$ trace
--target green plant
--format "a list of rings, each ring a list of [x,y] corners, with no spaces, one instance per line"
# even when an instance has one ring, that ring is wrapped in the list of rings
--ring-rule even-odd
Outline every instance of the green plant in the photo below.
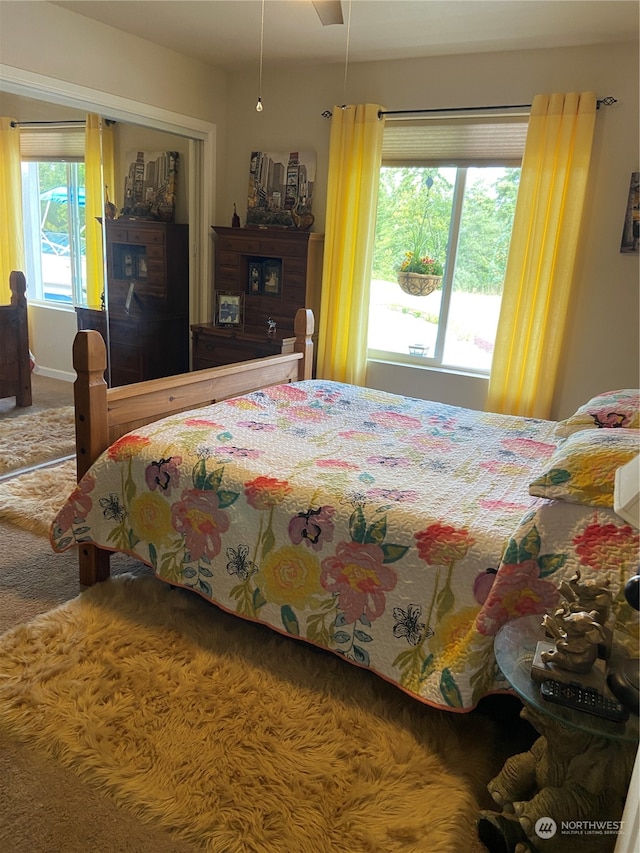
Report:
[[[429,253],[438,249],[438,242],[432,234],[429,206],[429,196],[434,182],[433,177],[429,176],[423,181],[427,191],[421,218],[415,223],[410,226],[409,231],[410,248],[405,251],[400,267],[401,271],[411,272],[439,276],[443,275],[443,264]]]

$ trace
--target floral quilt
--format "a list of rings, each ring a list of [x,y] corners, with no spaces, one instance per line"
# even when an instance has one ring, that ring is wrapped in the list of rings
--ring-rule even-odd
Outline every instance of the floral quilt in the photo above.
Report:
[[[610,511],[530,497],[528,487],[557,445],[553,422],[484,413],[321,380],[313,380],[270,388],[156,422],[120,438],[96,461],[72,493],[51,526],[51,542],[57,552],[86,541],[140,558],[164,581],[190,589],[228,611],[325,648],[378,674],[429,705],[460,711],[473,708],[484,695],[506,688],[493,658],[493,637],[502,623],[521,615],[546,611],[558,602],[560,582],[580,565],[584,574],[608,572],[616,592],[637,548],[637,535]],[[556,521],[554,506],[570,513]]]

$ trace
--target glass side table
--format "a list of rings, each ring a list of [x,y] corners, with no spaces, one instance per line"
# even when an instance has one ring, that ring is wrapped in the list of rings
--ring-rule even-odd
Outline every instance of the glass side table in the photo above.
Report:
[[[625,723],[614,722],[549,702],[540,696],[540,683],[531,678],[531,667],[538,641],[545,639],[541,615],[519,618],[503,626],[496,636],[494,647],[497,662],[504,676],[523,703],[521,716],[530,722],[540,735],[529,751],[509,758],[500,773],[489,784],[489,790],[501,812],[482,812],[478,827],[480,838],[488,848],[513,853],[564,853],[575,850],[585,853],[605,853],[614,847],[638,744],[638,717],[632,713]]]

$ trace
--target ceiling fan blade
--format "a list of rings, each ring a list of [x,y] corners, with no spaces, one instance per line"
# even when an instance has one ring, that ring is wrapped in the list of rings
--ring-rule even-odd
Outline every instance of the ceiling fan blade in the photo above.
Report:
[[[340,0],[311,0],[323,26],[344,23],[341,4]]]

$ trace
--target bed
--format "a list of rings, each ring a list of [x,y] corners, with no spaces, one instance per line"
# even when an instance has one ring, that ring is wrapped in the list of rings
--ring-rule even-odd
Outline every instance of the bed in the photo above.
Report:
[[[13,271],[10,275],[11,302],[7,305],[0,305],[0,398],[16,396],[16,406],[25,407],[32,405],[31,368],[29,347],[25,275],[19,271]]]
[[[79,546],[81,583],[93,583],[108,576],[110,551],[129,553],[150,566],[162,581],[191,590],[225,610],[333,652],[350,663],[367,668],[425,704],[453,711],[471,711],[485,695],[508,690],[494,659],[493,638],[502,624],[521,615],[548,612],[559,604],[562,584],[576,574],[610,584],[613,619],[635,643],[637,626],[622,593],[625,580],[637,571],[638,533],[596,495],[585,505],[560,493],[584,485],[582,476],[560,478],[557,454],[576,440],[559,436],[557,423],[474,411],[311,378],[312,312],[302,311],[295,317],[296,352],[109,390],[102,379],[107,356],[97,333],[79,332],[74,343],[79,483],[51,525],[51,543],[56,552]],[[580,431],[627,440],[613,448],[603,443],[614,467],[637,451],[637,428]]]

